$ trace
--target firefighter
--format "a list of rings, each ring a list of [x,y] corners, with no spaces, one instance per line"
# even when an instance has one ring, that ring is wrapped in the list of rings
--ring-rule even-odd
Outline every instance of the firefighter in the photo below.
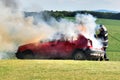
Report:
[[[98,28],[99,32],[96,36],[95,34],[95,37],[101,39],[102,41],[104,53],[104,59],[107,61],[109,61],[109,58],[107,57],[106,50],[108,46],[108,32],[105,26],[103,25],[99,25],[98,27],[100,28]]]

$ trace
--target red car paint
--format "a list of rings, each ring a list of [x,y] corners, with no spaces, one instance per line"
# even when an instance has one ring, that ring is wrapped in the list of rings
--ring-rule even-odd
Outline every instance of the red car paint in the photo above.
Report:
[[[22,59],[24,55],[24,52],[27,50],[31,51],[34,56],[34,58],[48,58],[46,59],[51,58],[62,58],[66,59],[71,58],[72,55],[74,51],[78,49],[83,50],[85,50],[89,48],[92,48],[92,44],[91,40],[89,40],[82,35],[79,35],[77,39],[78,40],[69,41],[65,41],[57,40],[53,41],[45,42],[32,43],[24,45],[19,47],[17,52],[16,54],[17,58],[18,58]],[[89,42],[89,46],[88,44]]]

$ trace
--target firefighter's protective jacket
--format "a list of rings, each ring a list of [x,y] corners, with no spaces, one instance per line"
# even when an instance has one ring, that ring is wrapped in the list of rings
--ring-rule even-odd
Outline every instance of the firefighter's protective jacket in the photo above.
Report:
[[[101,29],[99,34],[97,34],[97,37],[101,39],[103,44],[103,47],[108,47],[108,32],[105,26],[102,26],[100,27]]]

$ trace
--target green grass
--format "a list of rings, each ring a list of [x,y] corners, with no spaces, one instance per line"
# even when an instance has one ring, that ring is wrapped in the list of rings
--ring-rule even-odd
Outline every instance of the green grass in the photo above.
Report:
[[[99,24],[103,24],[107,27],[109,35],[109,47],[107,49],[107,53],[110,58],[110,60],[115,61],[120,61],[120,20],[105,19],[104,19],[97,19],[96,23]],[[67,19],[70,19],[68,20],[74,21],[74,18],[72,17],[67,17]]]
[[[120,80],[120,40],[120,20],[99,19],[98,19],[97,22],[97,23],[102,24],[104,24],[107,28],[109,32],[109,46],[107,50],[107,53],[111,61],[105,62],[107,61],[83,61],[65,60],[15,60],[0,60],[0,80]],[[73,20],[75,20],[72,18],[68,18]]]
[[[120,43],[120,20],[114,20],[104,19],[100,19],[96,22],[104,24],[107,28],[109,33],[109,46],[108,50],[115,51],[119,52],[118,51],[120,52],[119,48],[120,50],[120,45],[119,47]]]
[[[103,24],[107,27],[109,35],[109,46],[107,50],[108,55],[112,61],[120,61],[120,20],[116,20],[104,19],[98,19],[97,22],[99,24]]]
[[[0,80],[120,80],[120,62],[105,62],[87,61],[83,61],[65,60],[9,60],[3,61],[5,60],[1,61],[0,62]]]

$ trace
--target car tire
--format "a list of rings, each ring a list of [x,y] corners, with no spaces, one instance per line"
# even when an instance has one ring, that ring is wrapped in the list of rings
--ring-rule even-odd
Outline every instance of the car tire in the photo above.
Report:
[[[27,50],[23,52],[23,59],[34,59],[34,55],[32,51],[28,50]]]
[[[73,59],[76,60],[85,60],[86,59],[84,53],[81,51],[75,51],[73,54]]]
[[[18,53],[17,51],[16,56],[18,59],[23,59],[23,57],[21,53],[19,51]]]

